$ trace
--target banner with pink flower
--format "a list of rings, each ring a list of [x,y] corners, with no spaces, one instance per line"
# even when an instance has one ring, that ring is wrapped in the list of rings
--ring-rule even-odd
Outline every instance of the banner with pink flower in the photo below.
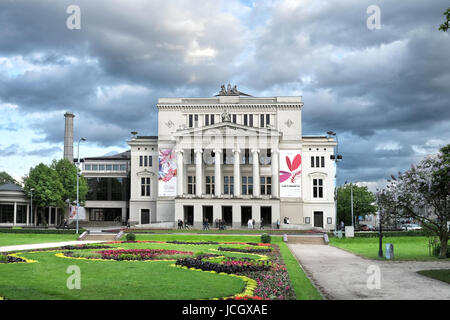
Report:
[[[300,150],[280,150],[280,167],[279,171],[280,193],[280,197],[301,197],[301,185],[302,159]]]
[[[158,192],[159,196],[176,196],[177,180],[177,169],[175,155],[175,151],[172,149],[159,149],[159,167],[158,188]]]

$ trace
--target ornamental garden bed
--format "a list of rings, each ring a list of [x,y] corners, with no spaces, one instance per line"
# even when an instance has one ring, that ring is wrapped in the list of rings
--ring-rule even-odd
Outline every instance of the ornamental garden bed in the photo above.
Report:
[[[19,257],[15,257],[13,256],[0,254],[0,263],[6,264],[9,263],[18,263],[25,262],[27,261]]]
[[[39,262],[34,264],[0,265],[0,272],[7,272],[9,277],[0,277],[0,295],[10,300],[21,299],[104,299],[239,299],[247,300],[274,299],[296,299],[297,284],[291,282],[277,244],[265,244],[245,241],[244,237],[225,239],[218,237],[181,237],[168,236],[155,238],[160,241],[143,239],[135,242],[114,241],[95,245],[87,245],[55,248],[39,251],[22,252],[18,254],[27,262]],[[67,274],[65,270],[74,263],[80,267],[83,275],[82,282],[83,290],[66,290]],[[25,290],[13,290],[19,286]],[[285,251],[284,242],[279,244]],[[113,264],[101,261],[115,261]],[[125,261],[135,261],[130,264]]]

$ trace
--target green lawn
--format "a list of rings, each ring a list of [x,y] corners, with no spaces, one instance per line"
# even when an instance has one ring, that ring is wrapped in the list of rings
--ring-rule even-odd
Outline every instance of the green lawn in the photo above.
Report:
[[[438,260],[438,258],[429,255],[428,238],[415,236],[416,237],[389,237],[383,238],[383,254],[386,255],[386,243],[392,243],[394,246],[394,252],[395,260],[416,260],[420,261],[431,260]],[[379,238],[340,238],[330,237],[330,245],[332,245],[357,254],[372,259],[378,259]]]
[[[245,284],[242,279],[226,275],[182,269],[170,266],[173,262],[167,261],[143,262],[117,261],[94,261],[67,259],[55,257],[56,252],[26,252],[19,255],[39,262],[35,263],[0,264],[0,295],[8,299],[147,299],[174,299],[178,300],[219,298],[236,294],[244,289]],[[280,237],[272,237],[274,243],[280,245],[280,251],[285,262],[292,285],[298,299],[321,299],[320,295],[303,272],[298,263]],[[259,237],[249,236],[213,236],[191,235],[137,235],[137,240],[153,240],[166,241],[170,240],[189,241],[214,241],[259,242]],[[160,243],[121,243],[111,245],[120,248],[146,248],[173,249],[182,251],[205,252],[211,252],[210,249],[216,249],[219,245],[179,245]],[[81,273],[81,290],[69,290],[65,284],[69,276],[66,272],[69,265],[76,265],[80,267]],[[259,258],[252,254],[223,252],[223,255]],[[34,235],[36,240],[41,237],[42,242],[48,241],[49,237],[58,235],[41,235]],[[228,244],[224,246],[239,246],[232,244]],[[19,235],[28,237],[31,235]]]
[[[42,234],[20,233],[0,233],[0,246],[18,245],[25,244],[30,244],[51,242],[72,241],[77,239],[78,235],[72,234]]]
[[[419,274],[435,279],[445,282],[449,284],[450,284],[450,269],[442,269],[440,270],[424,270],[418,271]]]

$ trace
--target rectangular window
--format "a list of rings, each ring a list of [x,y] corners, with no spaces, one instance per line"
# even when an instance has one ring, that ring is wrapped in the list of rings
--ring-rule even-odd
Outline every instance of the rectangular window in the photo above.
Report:
[[[325,157],[323,156],[321,156],[321,167],[325,167]]]
[[[234,177],[232,176],[224,176],[224,194],[228,194],[230,195],[234,194]]]
[[[314,160],[314,156],[311,156],[311,168],[314,168],[314,162],[315,164]]]
[[[139,166],[142,167],[143,165],[143,156],[142,155],[138,158],[140,159]]]
[[[270,114],[266,114],[266,126],[269,125],[270,125]]]
[[[113,171],[119,171],[119,165],[115,164],[113,166]]]
[[[126,165],[125,164],[121,164],[120,167],[120,171],[126,171]]]
[[[248,115],[246,114],[244,114],[244,121],[243,122],[245,123],[243,123],[246,127],[248,124]]]
[[[91,169],[91,165],[89,164],[85,164],[85,169],[86,171],[90,171]]]
[[[206,114],[205,117],[205,126],[208,126],[209,124],[209,114]]]
[[[195,178],[197,177],[193,176],[188,176],[188,194],[195,194],[196,190],[195,189]]]
[[[106,170],[109,171],[113,170],[112,169],[112,165],[111,164],[107,164],[106,166]]]
[[[193,115],[191,114],[188,115],[189,123],[188,121],[188,125],[191,129],[193,126]]]
[[[234,114],[232,116],[232,122],[236,124],[237,122],[237,116],[238,115]]]
[[[147,167],[147,160],[148,160],[147,156],[144,156],[144,166]]]
[[[260,178],[260,194],[263,195],[271,195],[271,177],[269,176],[263,176],[261,177]]]
[[[250,164],[250,151],[249,149],[245,149],[244,152],[244,164]]]
[[[141,178],[141,196],[150,196],[150,178]]]
[[[214,114],[212,114],[210,116],[210,120],[212,126],[215,122],[215,119]]]
[[[252,195],[253,193],[253,177],[251,176],[242,176],[241,180],[242,182],[242,190],[241,190],[243,195]]]
[[[152,167],[152,156],[148,156],[148,166],[151,167]]]
[[[265,117],[264,119],[264,114],[261,114],[260,117],[260,127],[264,127],[264,123]]]
[[[102,171],[106,170],[105,169],[105,165],[104,164],[100,164],[99,166],[99,170]]]
[[[320,167],[320,164],[319,159],[320,161],[319,157],[316,157],[316,167]]]
[[[313,179],[313,198],[323,198],[323,179]]]
[[[215,182],[215,176],[206,176],[206,191],[205,189],[206,194],[215,194],[214,184]]]
[[[95,171],[99,170],[98,169],[98,165],[97,164],[93,164],[92,166],[92,170]]]
[[[197,127],[198,127],[198,116],[196,113],[194,116],[194,126]]]
[[[249,114],[249,126],[252,127],[253,127],[253,114]]]

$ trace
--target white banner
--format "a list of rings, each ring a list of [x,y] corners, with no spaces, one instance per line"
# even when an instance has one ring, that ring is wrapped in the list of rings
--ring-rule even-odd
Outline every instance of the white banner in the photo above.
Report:
[[[301,197],[301,187],[302,159],[300,150],[280,150],[280,164],[279,169],[280,193],[280,197]]]
[[[158,188],[158,192],[159,196],[176,196],[177,180],[177,171],[175,155],[175,151],[172,149],[159,149],[159,167]]]
[[[75,206],[70,206],[69,211],[69,219],[72,220],[76,220],[77,218],[77,207]],[[83,207],[79,207],[78,210],[78,220],[82,220],[86,219],[86,215],[85,208]]]

